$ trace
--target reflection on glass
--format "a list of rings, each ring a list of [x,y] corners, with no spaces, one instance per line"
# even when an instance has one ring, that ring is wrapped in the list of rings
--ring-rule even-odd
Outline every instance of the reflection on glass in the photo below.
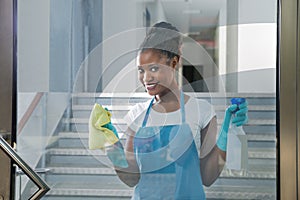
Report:
[[[149,27],[157,22],[166,21],[175,26],[183,36],[182,45],[174,76],[179,88],[195,102],[206,102],[204,111],[194,108],[195,120],[206,112],[208,117],[216,115],[216,133],[222,132],[222,126],[232,97],[244,97],[248,104],[248,122],[242,126],[247,138],[247,149],[248,165],[246,170],[232,170],[224,163],[220,163],[223,169],[211,185],[203,186],[203,192],[207,199],[276,199],[276,136],[275,132],[276,102],[275,78],[276,74],[276,19],[277,1],[239,1],[235,0],[193,1],[119,1],[97,0],[75,1],[49,0],[49,1],[18,3],[18,112],[18,152],[33,168],[50,169],[42,176],[52,188],[44,199],[66,198],[70,196],[75,199],[97,198],[118,199],[130,199],[137,189],[123,183],[117,175],[109,155],[110,150],[89,150],[89,118],[94,104],[99,103],[111,113],[111,121],[120,136],[120,143],[125,149],[128,111],[133,109],[135,105],[150,105],[149,91],[155,92],[155,82],[145,81],[145,87],[140,82],[142,75],[150,71],[147,65],[139,65],[140,46]],[[213,140],[202,141],[202,146],[195,143],[196,155],[202,158],[211,152],[211,148],[203,148],[207,145],[214,148],[219,135],[213,135]],[[160,138],[166,148],[161,154],[166,156],[172,145],[167,145],[170,138]],[[159,69],[168,70],[162,66],[172,64],[164,61],[161,66],[151,67],[152,73]],[[20,193],[28,194],[28,184],[22,182]],[[163,107],[153,107],[149,115],[158,114]],[[163,169],[169,172],[176,168],[176,164]],[[168,79],[163,78],[161,84],[169,87]],[[205,128],[197,125],[190,128],[200,131]],[[168,119],[167,115],[163,115],[161,120],[164,124]],[[191,117],[187,106],[186,111],[186,119]],[[196,135],[195,140],[201,140],[200,134]],[[143,145],[135,150],[141,153]],[[176,92],[179,104],[180,92]],[[145,114],[136,120],[143,120]],[[176,114],[180,121],[182,115]],[[147,157],[146,162],[153,161]],[[177,104],[178,113],[181,107]],[[167,107],[172,111],[177,109]],[[173,173],[163,173],[168,176]],[[157,144],[157,137],[153,142]],[[187,159],[186,163],[194,159]]]

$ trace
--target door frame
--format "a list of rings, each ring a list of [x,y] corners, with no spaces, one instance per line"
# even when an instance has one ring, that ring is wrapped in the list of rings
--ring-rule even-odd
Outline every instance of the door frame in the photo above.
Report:
[[[16,51],[17,21],[17,0],[1,0],[0,3],[0,23],[2,27],[0,30],[0,48],[1,52],[0,59],[1,66],[0,83],[0,116],[0,130],[1,134],[5,140],[9,143],[11,147],[14,147],[16,142],[17,113],[17,90],[16,79],[17,81],[16,66],[17,62],[16,55],[17,49]],[[0,198],[7,199],[15,199],[14,195],[15,191],[15,168],[13,167],[13,163],[6,154],[2,151],[0,151],[0,160],[1,158],[0,167],[2,170],[0,181]]]
[[[299,4],[298,0],[280,0],[278,6],[279,10],[278,15],[278,49],[277,84],[277,127],[278,145],[277,152],[278,160],[277,187],[279,199],[298,199],[298,191],[300,190],[299,181],[299,158],[300,160],[299,149],[300,139],[298,135],[299,133],[299,108],[300,104],[299,87],[299,76],[299,50],[300,45],[299,40],[300,39],[299,28],[300,19],[299,12]]]
[[[297,199],[300,188],[300,178],[298,174],[300,167],[300,139],[300,81],[300,68],[298,59],[300,50],[300,16],[299,12],[300,8],[300,3],[296,0],[278,0],[278,29],[277,80],[276,84],[277,90],[277,115],[276,122],[277,126],[276,130],[277,134],[277,156],[278,160],[277,177],[277,183],[278,199]],[[10,142],[13,145],[16,141],[16,124],[17,120],[16,115],[16,104],[17,100],[16,85],[17,76],[16,72],[17,52],[17,0],[2,0],[1,3],[6,2],[8,7],[12,14],[12,18],[8,18],[12,25],[12,29],[1,29],[9,32],[12,36],[11,45],[7,46],[7,51],[13,49],[12,54],[13,59],[11,66],[12,72],[10,75],[12,79],[11,86],[12,98],[10,102],[11,116],[8,122],[10,125],[10,130],[6,130],[11,133]],[[6,179],[0,179],[0,185],[6,185],[5,191],[10,191],[10,195],[9,199],[13,199],[14,189],[14,171],[11,162],[5,162],[9,168],[10,181],[3,184],[1,181]],[[13,6],[8,6],[11,1]]]

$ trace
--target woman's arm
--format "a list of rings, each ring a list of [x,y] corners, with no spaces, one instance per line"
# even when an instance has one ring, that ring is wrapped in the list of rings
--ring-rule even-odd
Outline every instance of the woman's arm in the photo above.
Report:
[[[126,158],[128,165],[128,167],[126,168],[119,168],[115,167],[115,171],[116,171],[119,178],[126,184],[131,187],[135,186],[138,182],[140,178],[140,174],[139,169],[137,165],[133,149],[133,142],[135,134],[135,132],[129,128],[128,128],[126,132],[127,140],[126,138],[125,151]]]
[[[230,121],[237,126],[240,126],[244,124],[248,121],[247,112],[248,114],[248,105],[247,100],[239,105],[235,104],[230,105],[226,110],[223,122],[220,131],[216,145],[213,145],[212,150],[206,151],[202,158],[200,155],[200,167],[204,185],[209,186],[218,178],[224,166],[226,158],[227,140],[227,136],[229,128]],[[201,144],[205,143],[206,137],[212,142],[211,136],[215,136],[217,132],[217,121],[215,116],[210,122],[201,132],[202,137],[201,138]],[[207,146],[212,147],[212,144],[208,142]],[[232,115],[233,115],[233,119],[231,120]]]
[[[214,182],[219,176],[225,164],[226,156],[226,152],[225,152],[221,150],[215,145],[212,149],[207,155],[202,158],[200,158],[200,170],[202,178],[202,181],[205,186],[209,186],[214,183]],[[201,144],[203,144],[206,136],[209,134],[216,133],[217,131],[217,121],[216,117],[214,117],[205,128],[201,130]]]

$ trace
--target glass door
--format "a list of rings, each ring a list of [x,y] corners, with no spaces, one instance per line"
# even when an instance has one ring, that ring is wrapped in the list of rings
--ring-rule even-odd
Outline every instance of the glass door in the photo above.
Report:
[[[18,2],[18,109],[17,149],[20,156],[36,170],[51,188],[44,199],[131,199],[135,189],[123,183],[116,173],[106,152],[100,149],[94,150],[89,149],[89,127],[90,115],[95,102],[107,107],[112,114],[112,121],[118,131],[121,143],[125,145],[127,137],[125,115],[137,104],[147,102],[150,98],[138,78],[137,57],[140,45],[150,27],[157,22],[165,21],[177,28],[183,38],[182,53],[176,74],[176,81],[186,94],[197,100],[209,102],[216,114],[219,133],[226,109],[230,104],[230,98],[242,97],[248,100],[248,121],[243,127],[246,140],[245,154],[242,158],[249,163],[242,169],[232,170],[226,164],[218,177],[211,185],[203,187],[207,199],[279,199],[278,181],[279,177],[278,136],[278,94],[279,61],[278,55],[279,39],[278,33],[279,25],[279,5],[277,0],[218,0],[184,1],[168,0],[156,1],[138,0],[134,1],[94,0],[77,1],[73,0],[38,1]],[[20,172],[17,181],[17,198],[26,199],[34,189],[29,181]]]

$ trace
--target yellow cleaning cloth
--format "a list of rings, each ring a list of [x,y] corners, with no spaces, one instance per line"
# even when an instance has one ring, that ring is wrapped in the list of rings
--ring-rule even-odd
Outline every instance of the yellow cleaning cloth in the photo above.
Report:
[[[102,149],[107,146],[109,146],[115,143],[119,140],[112,130],[109,129],[104,127],[103,126],[107,124],[111,121],[111,113],[103,108],[102,106],[97,103],[94,106],[89,119],[89,149]]]

